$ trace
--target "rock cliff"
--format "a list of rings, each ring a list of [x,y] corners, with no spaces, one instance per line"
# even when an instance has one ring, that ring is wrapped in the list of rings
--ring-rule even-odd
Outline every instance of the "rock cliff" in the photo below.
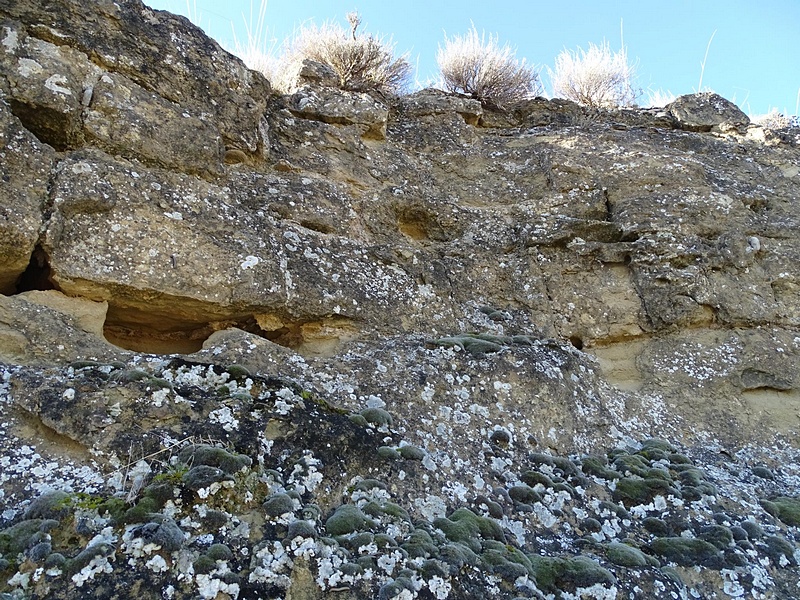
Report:
[[[307,64],[297,92],[284,97],[185,19],[146,7],[138,1],[4,0],[0,10],[0,598],[448,598],[797,597],[800,553],[800,130],[766,130],[714,93],[684,96],[662,109],[595,111],[561,100],[530,99],[501,113],[432,89],[391,99],[336,89],[321,65]]]

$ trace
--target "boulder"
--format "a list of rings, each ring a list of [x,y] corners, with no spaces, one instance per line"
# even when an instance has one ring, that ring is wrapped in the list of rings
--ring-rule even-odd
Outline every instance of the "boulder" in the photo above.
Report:
[[[715,93],[711,92],[702,92],[694,94],[680,96],[665,107],[665,111],[669,113],[676,121],[679,127],[691,131],[707,131],[725,132],[734,130],[740,133],[745,133],[750,120],[736,105]]]

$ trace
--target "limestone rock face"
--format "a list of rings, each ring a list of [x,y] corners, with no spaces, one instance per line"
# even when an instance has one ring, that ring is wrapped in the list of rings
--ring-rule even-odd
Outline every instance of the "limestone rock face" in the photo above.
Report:
[[[726,131],[745,128],[749,123],[749,118],[733,103],[712,92],[704,92],[679,97],[665,108],[676,120],[680,127],[692,131]]]
[[[297,92],[283,96],[183,18],[149,9],[137,0],[0,2],[0,593],[16,598],[124,597],[223,598],[349,598],[710,597],[723,593],[792,598],[798,578],[800,374],[800,138],[796,128],[767,132],[713,93],[684,96],[663,109],[588,110],[566,100],[531,99],[498,113],[470,99],[427,89],[396,99],[340,90],[324,64],[305,63]]]
[[[12,115],[7,104],[0,102],[0,141],[3,149],[0,164],[0,177],[2,181],[0,188],[0,293],[13,293],[18,279],[26,270],[38,240],[48,196],[48,180],[54,164],[54,151],[49,147],[40,143],[35,136],[21,126],[17,118]]]
[[[388,115],[388,107],[366,94],[335,89],[331,92],[326,92],[326,88],[320,88],[316,89],[304,87],[293,94],[289,101],[289,110],[301,118],[311,120],[318,120],[326,123],[342,125],[354,125],[363,131],[362,136],[378,140],[384,140],[386,133],[386,126]]]
[[[85,5],[67,0],[50,2],[24,1],[11,3],[1,9],[3,44],[3,88],[11,87],[11,103],[21,105],[16,114],[35,131],[48,132],[41,139],[60,149],[78,147],[82,136],[83,108],[92,105],[95,85],[100,84],[97,113],[113,111],[114,93],[134,97],[125,107],[131,125],[140,120],[123,143],[127,154],[139,150],[133,138],[137,133],[155,140],[159,127],[182,115],[187,118],[185,131],[193,131],[200,119],[201,148],[208,142],[201,135],[216,127],[227,150],[262,156],[265,148],[263,114],[270,91],[268,82],[222,49],[184,18],[151,9],[136,1],[116,2],[103,0],[93,4],[90,12]],[[43,114],[60,115],[37,125]],[[89,126],[90,131],[101,126],[96,123]]]

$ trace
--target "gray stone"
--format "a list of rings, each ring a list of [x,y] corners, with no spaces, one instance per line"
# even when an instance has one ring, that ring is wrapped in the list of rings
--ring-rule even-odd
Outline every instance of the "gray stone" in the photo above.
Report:
[[[736,131],[744,134],[750,119],[735,104],[712,92],[700,93],[681,96],[666,106],[664,110],[676,120],[679,127],[690,131],[714,131],[721,132]]]

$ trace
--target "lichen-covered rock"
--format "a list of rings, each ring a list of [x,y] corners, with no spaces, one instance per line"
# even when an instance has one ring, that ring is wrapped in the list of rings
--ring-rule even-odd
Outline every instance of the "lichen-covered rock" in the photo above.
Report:
[[[33,133],[25,129],[12,111],[6,99],[0,99],[0,150],[2,157],[0,164],[0,176],[4,184],[0,187],[0,294],[11,294],[17,290],[17,282],[28,267],[38,239],[44,211],[48,198],[47,188],[51,170],[54,165],[54,152],[38,140]],[[6,30],[0,28],[0,36]]]
[[[92,91],[92,96],[85,111],[83,122],[85,135],[92,144],[113,154],[185,172],[209,176],[222,173],[223,148],[220,135],[215,126],[198,115],[191,115],[183,108],[144,88],[116,72],[100,76]],[[187,127],[194,132],[188,141],[183,135]]]
[[[331,124],[344,125],[356,125],[364,137],[379,140],[385,139],[388,114],[388,107],[373,98],[368,94],[316,87],[302,87],[292,95],[289,101],[289,109],[298,116],[305,119],[316,120]]]
[[[712,92],[703,92],[701,93],[681,96],[665,107],[665,111],[671,114],[675,119],[680,127],[692,131],[729,131],[749,124],[749,118],[733,103]]]
[[[0,344],[0,595],[22,598],[126,597],[217,598],[348,598],[691,597],[737,596],[791,597],[796,593],[798,544],[800,314],[798,232],[798,144],[791,130],[760,140],[732,104],[711,95],[685,96],[666,109],[590,110],[567,101],[536,98],[502,110],[432,89],[395,99],[341,91],[324,65],[303,64],[296,93],[283,97],[185,20],[132,1],[21,1],[0,6]]]
[[[268,82],[259,74],[247,69],[240,60],[232,56],[185,19],[160,11],[154,11],[137,0],[119,4],[105,0],[93,6],[91,15],[87,15],[86,6],[72,0],[64,0],[44,5],[39,2],[22,1],[1,7],[0,17],[13,21],[4,35],[19,40],[27,35],[36,43],[48,43],[67,52],[77,51],[91,57],[92,62],[104,70],[121,74],[165,99],[198,114],[209,114],[217,122],[227,147],[254,154],[265,149],[261,120],[270,90]],[[84,97],[82,89],[73,95],[73,101],[81,102]],[[71,89],[61,81],[58,87]],[[23,24],[23,31],[16,27],[19,22]]]
[[[1,83],[11,110],[38,139],[58,150],[77,147],[83,143],[82,113],[91,96],[92,90],[103,71],[92,63],[86,53],[66,45],[54,43],[56,41],[29,34],[17,23],[8,20],[2,27],[3,42],[2,46],[3,58],[0,70]]]

